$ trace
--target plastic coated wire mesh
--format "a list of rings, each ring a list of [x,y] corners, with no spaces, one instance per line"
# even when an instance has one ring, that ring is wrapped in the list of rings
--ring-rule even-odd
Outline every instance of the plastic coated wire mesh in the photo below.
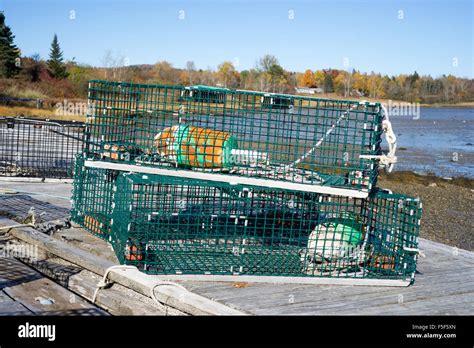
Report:
[[[378,168],[376,159],[359,159],[359,155],[379,155],[381,151],[382,113],[380,104],[345,101],[214,88],[203,86],[187,87],[152,85],[101,81],[90,81],[88,96],[90,115],[88,115],[86,152],[89,159],[154,166],[172,170],[188,170],[212,173],[226,173],[232,175],[370,191],[376,182]]]
[[[71,219],[75,222],[100,238],[110,241],[110,221],[112,212],[113,196],[113,189],[118,172],[111,170],[84,167],[84,159],[82,154],[77,154],[74,169],[74,179],[72,193],[72,198]]]
[[[33,177],[66,178],[72,177],[74,155],[81,151],[83,147],[84,124],[78,123],[53,122],[41,120],[33,120],[7,117],[0,119],[0,176],[24,176]]]
[[[361,199],[285,190],[254,187],[162,176],[120,173],[116,180],[114,192],[111,232],[112,245],[121,263],[135,265],[145,272],[155,274],[235,274],[258,275],[413,279],[415,271],[421,208],[419,200],[402,195],[376,191],[368,199]]]

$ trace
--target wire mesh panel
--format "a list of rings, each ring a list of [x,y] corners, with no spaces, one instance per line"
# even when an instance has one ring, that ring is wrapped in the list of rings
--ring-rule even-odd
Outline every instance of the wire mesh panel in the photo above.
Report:
[[[375,103],[322,99],[198,86],[185,87],[137,84],[101,81],[91,81],[89,88],[89,109],[93,111],[88,118],[86,153],[89,159],[145,166],[153,166],[162,169],[205,173],[208,180],[224,181],[222,174],[231,175],[235,177],[268,179],[289,183],[335,187],[369,191],[376,181],[378,167],[376,159],[360,158],[381,154],[382,117],[381,104]]]
[[[73,221],[97,236],[101,238],[109,241],[111,233],[110,228],[110,224],[113,201],[113,189],[118,172],[106,169],[90,168],[84,167],[84,159],[82,154],[78,154],[76,158],[74,170],[74,180],[72,192],[72,198],[71,219]]]
[[[284,276],[413,279],[415,270],[421,207],[419,200],[408,197],[377,191],[368,199],[361,199],[278,189],[274,189],[152,175],[122,173],[117,177],[112,218],[112,244],[121,263],[135,265],[145,272],[156,274],[273,275]]]
[[[9,176],[45,177],[54,178],[67,178],[72,177],[74,155],[81,151],[83,147],[84,124],[77,123],[54,122],[39,120],[33,120],[17,118],[0,118],[0,175]]]

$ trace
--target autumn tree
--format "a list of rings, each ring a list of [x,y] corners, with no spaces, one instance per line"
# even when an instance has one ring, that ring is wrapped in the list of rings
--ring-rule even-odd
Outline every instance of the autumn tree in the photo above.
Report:
[[[384,98],[385,96],[384,89],[383,80],[380,74],[376,74],[372,73],[367,79],[369,95],[369,97],[374,98]]]
[[[180,78],[179,73],[172,65],[172,64],[166,61],[157,62],[153,67],[152,71],[153,81],[158,83],[165,84],[174,84],[178,82]]]
[[[312,88],[317,87],[316,81],[314,77],[314,73],[309,69],[307,70],[306,70],[304,74],[300,75],[298,81],[299,85]]]
[[[324,84],[325,74],[323,70],[316,70],[314,74],[314,78],[315,82],[318,87],[322,87]]]
[[[224,87],[229,87],[233,88],[238,86],[239,79],[239,75],[234,66],[231,62],[227,61],[226,61],[218,65],[218,69],[217,73],[220,80]]]
[[[345,71],[341,71],[334,79],[334,89],[336,93],[343,95],[346,97],[350,95],[351,89],[352,77],[351,73]]]
[[[42,69],[42,65],[40,56],[37,52],[30,57],[26,59],[22,59],[24,60],[24,70],[25,72],[28,76],[31,82],[36,82],[40,80],[40,76]]]

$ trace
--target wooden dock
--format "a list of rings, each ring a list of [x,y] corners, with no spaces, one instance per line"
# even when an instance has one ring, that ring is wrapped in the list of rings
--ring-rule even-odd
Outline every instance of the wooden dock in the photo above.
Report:
[[[217,306],[222,305],[247,314],[260,315],[472,315],[474,311],[474,253],[427,240],[420,239],[420,248],[424,256],[419,258],[415,284],[408,287],[395,287],[281,284],[240,282],[238,276],[231,282],[206,281],[177,281],[193,293],[212,300]],[[78,302],[71,303],[65,300],[78,291],[78,284],[89,278],[90,288],[81,290],[89,297],[95,283],[100,279],[98,275],[75,275],[70,283],[71,289],[67,289],[23,263],[13,259],[0,259],[0,315],[61,313],[66,314],[102,315],[106,313],[95,305],[80,298]],[[102,260],[104,265],[116,263],[115,256],[106,243],[78,228],[74,228],[56,233],[55,237],[72,248],[86,250]],[[36,192],[31,194],[35,202],[44,201],[62,208],[69,207],[69,184],[13,183],[0,182],[0,186],[12,190]],[[112,300],[120,302],[120,291],[115,287],[102,290],[99,300],[106,304]],[[54,298],[56,306],[52,305],[46,310],[35,298]],[[152,314],[144,299],[140,297],[138,301],[146,314]],[[142,312],[130,312],[132,306],[127,306],[128,314]],[[124,296],[122,301],[129,302],[129,297]],[[119,305],[116,312],[111,314],[120,314]],[[163,277],[153,276],[157,281]]]
[[[84,316],[109,315],[105,311],[94,305],[50,279],[41,274],[32,268],[13,258],[0,258],[0,315],[77,315]]]
[[[183,283],[189,290],[217,301],[255,315],[472,315],[474,311],[474,253],[457,249],[421,238],[420,247],[425,256],[419,259],[415,284],[408,287],[383,287],[351,286],[275,284],[248,283],[196,282],[187,281]]]

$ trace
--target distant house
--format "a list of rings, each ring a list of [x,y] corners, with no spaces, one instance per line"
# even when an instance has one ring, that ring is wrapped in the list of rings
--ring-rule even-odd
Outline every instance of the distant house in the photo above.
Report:
[[[266,93],[262,96],[261,103],[262,107],[267,108],[281,108],[279,109],[289,108],[294,105],[294,99],[292,96],[288,95],[279,94],[271,93]]]
[[[318,87],[317,88],[303,87],[295,87],[295,89],[296,93],[305,94],[310,94],[323,93],[323,89]]]

